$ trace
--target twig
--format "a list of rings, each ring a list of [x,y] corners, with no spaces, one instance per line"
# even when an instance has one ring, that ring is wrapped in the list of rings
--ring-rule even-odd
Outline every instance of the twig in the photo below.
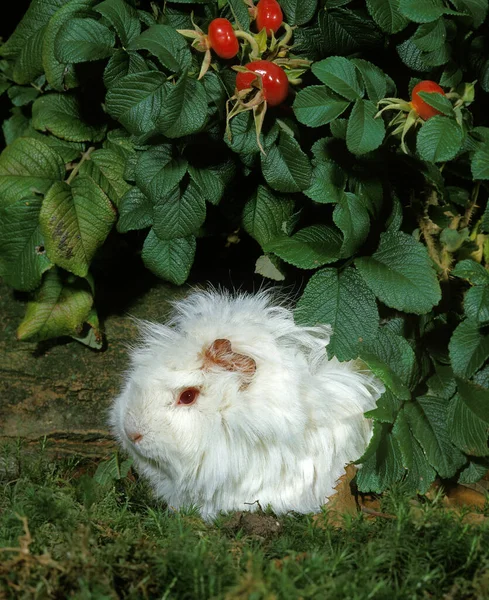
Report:
[[[67,184],[71,184],[74,178],[78,173],[81,166],[84,162],[90,158],[90,155],[93,150],[95,150],[95,147],[90,147],[86,152],[82,153],[81,159],[80,160],[74,168],[72,172],[70,174],[66,182]]]

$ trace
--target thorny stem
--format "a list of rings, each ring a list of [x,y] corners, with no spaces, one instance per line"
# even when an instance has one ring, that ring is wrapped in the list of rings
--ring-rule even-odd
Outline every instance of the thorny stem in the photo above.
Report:
[[[82,153],[82,155],[80,160],[76,165],[70,174],[66,182],[67,184],[71,184],[74,178],[78,173],[81,166],[84,162],[90,158],[90,154],[95,150],[95,147],[90,147],[86,152]]]
[[[477,207],[477,201],[480,188],[480,181],[476,182],[472,191],[471,198],[470,202],[465,211],[465,213],[461,220],[460,224],[462,228],[467,227],[471,220],[474,211]]]

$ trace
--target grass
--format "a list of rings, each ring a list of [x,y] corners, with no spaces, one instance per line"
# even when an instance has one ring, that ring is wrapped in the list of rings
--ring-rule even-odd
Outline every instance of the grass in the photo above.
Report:
[[[399,488],[383,497],[381,510],[396,518],[367,519],[363,514],[345,519],[342,529],[327,525],[326,513],[318,517],[290,515],[279,520],[269,514],[222,517],[215,525],[205,524],[194,511],[176,515],[155,503],[146,485],[131,475],[117,480],[94,474],[98,465],[78,458],[51,463],[42,451],[28,455],[16,446],[0,450],[0,465],[4,465],[0,480],[0,598],[105,600],[114,598],[283,600],[294,599],[444,599],[489,598],[489,528],[485,522],[475,527],[465,522],[462,517],[444,509],[438,500],[421,502],[415,509]]]

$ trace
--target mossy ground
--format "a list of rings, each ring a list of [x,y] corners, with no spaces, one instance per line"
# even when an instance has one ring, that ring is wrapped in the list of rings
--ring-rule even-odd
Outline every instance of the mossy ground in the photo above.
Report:
[[[4,474],[0,476],[0,598],[75,598],[80,600],[121,598],[190,599],[218,598],[231,599],[388,599],[441,598],[446,599],[489,598],[489,527],[486,519],[475,525],[468,524],[462,515],[445,510],[438,500],[420,502],[413,511],[412,499],[407,498],[399,488],[383,497],[381,510],[392,518],[369,519],[364,515],[345,518],[342,529],[327,524],[326,513],[319,517],[290,515],[279,520],[270,515],[229,516],[212,525],[206,524],[193,512],[174,514],[156,504],[145,484],[130,476],[100,484],[93,477],[97,464],[75,459],[52,462],[41,452],[24,456],[20,448],[1,448],[0,459]]]

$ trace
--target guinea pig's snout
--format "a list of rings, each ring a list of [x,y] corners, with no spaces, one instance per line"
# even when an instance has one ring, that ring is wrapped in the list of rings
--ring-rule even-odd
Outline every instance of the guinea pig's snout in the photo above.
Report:
[[[136,431],[128,430],[130,429],[125,428],[125,433],[129,440],[135,444],[139,443],[143,438],[143,436],[140,432]]]

